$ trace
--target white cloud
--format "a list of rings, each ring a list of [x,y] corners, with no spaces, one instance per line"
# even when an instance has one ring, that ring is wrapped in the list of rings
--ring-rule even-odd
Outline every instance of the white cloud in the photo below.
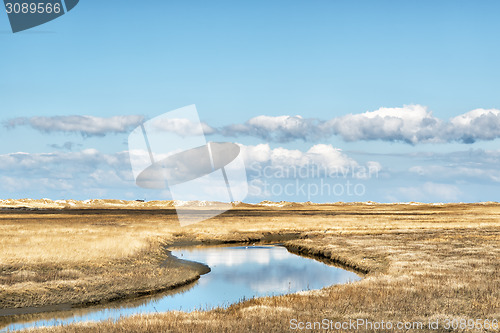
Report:
[[[0,185],[4,190],[13,191],[29,191],[46,189],[77,192],[91,189],[95,190],[102,189],[135,188],[135,184],[130,165],[128,152],[120,152],[112,154],[104,154],[95,149],[87,149],[80,151],[61,151],[49,153],[23,153],[23,152],[0,155],[0,171],[4,177],[4,184]],[[357,162],[340,151],[330,145],[318,144],[305,151],[287,149],[282,147],[271,148],[267,143],[255,146],[248,146],[240,145],[242,155],[247,166],[256,164],[263,168],[269,168],[274,172],[281,172],[292,169],[306,171],[315,170],[315,177],[324,177],[326,173],[343,173],[360,166]],[[307,178],[304,174],[290,173],[289,176]],[[272,174],[271,178],[276,176],[280,179],[281,175]],[[52,186],[46,186],[49,182]],[[228,168],[227,172],[232,172]]]
[[[458,126],[465,126],[469,125],[479,118],[486,116],[486,117],[491,116],[497,117],[500,113],[500,111],[495,109],[483,109],[479,108],[481,109],[476,109],[466,113],[453,118],[450,121],[453,125]]]
[[[143,122],[145,117],[139,115],[117,116],[106,118],[90,116],[83,116],[76,115],[72,116],[35,117],[27,118],[15,118],[4,122],[4,126],[8,128],[14,128],[20,126],[29,126],[37,130],[48,133],[55,132],[72,132],[79,133],[84,136],[103,136],[110,133],[126,133]]]
[[[4,122],[4,127],[9,128],[15,128],[19,126],[29,126],[37,130],[48,133],[55,132],[78,133],[84,136],[104,136],[111,133],[127,133],[144,122],[144,117],[139,115],[117,116],[106,118],[91,116],[77,116],[32,117],[30,118],[23,117],[11,119]],[[188,119],[177,118],[173,119],[161,118],[152,122],[153,128],[159,131],[171,132],[181,136],[206,135],[213,134],[217,131],[205,123],[195,123]],[[54,149],[61,147],[54,145]]]
[[[270,188],[265,184],[295,184],[296,179],[301,184],[318,184],[322,179],[331,184],[344,184],[347,179],[353,184],[361,183],[367,186],[367,195],[376,191],[389,195],[397,201],[444,201],[471,200],[471,196],[489,200],[488,193],[470,193],[468,189],[486,185],[490,189],[500,182],[500,172],[497,167],[500,163],[500,151],[471,150],[451,153],[431,153],[403,154],[398,158],[413,162],[415,166],[398,169],[382,167],[380,162],[384,162],[384,155],[379,155],[378,161],[367,161],[367,157],[374,158],[371,154],[356,160],[344,152],[330,145],[321,144],[313,145],[308,149],[302,150],[273,147],[267,143],[253,146],[239,145],[247,167],[250,192],[253,197],[262,196],[261,200],[270,199]],[[87,193],[115,193],[114,196],[127,192],[136,193],[142,198],[152,192],[144,192],[137,188],[131,171],[128,151],[106,154],[94,149],[86,149],[81,151],[61,151],[50,153],[14,153],[0,155],[0,191],[6,196],[17,196],[30,197],[55,196],[65,198],[81,197]],[[299,200],[293,196],[284,197],[276,196],[277,200]],[[358,175],[358,171],[364,168],[373,176]],[[386,173],[387,177],[383,179],[377,176],[378,171]],[[377,200],[377,197],[366,197],[365,200]],[[214,192],[223,189],[213,188]]]
[[[476,109],[466,113],[450,119],[445,135],[450,139],[458,140],[468,144],[479,140],[494,140],[500,136],[500,110],[494,109]]]
[[[377,110],[360,114],[352,114],[333,119],[325,123],[324,127],[330,129],[332,134],[339,135],[346,141],[370,140],[401,141],[413,144],[420,142],[435,142],[441,140],[437,136],[437,131],[441,125],[441,121],[432,116],[432,112],[428,111],[426,107],[419,105],[406,105],[400,108],[381,108]]]
[[[224,135],[229,136],[236,136],[245,135],[257,137],[268,140],[280,142],[286,142],[298,139],[301,139],[305,141],[315,139],[321,137],[321,133],[317,132],[318,127],[316,119],[305,119],[300,116],[291,116],[287,115],[279,116],[268,116],[262,115],[250,119],[244,124],[236,124],[224,127],[219,132]]]
[[[236,124],[224,127],[220,132],[224,135],[231,136],[247,135],[278,142],[287,142],[298,139],[310,141],[325,139],[334,135],[340,136],[346,141],[370,140],[401,141],[413,144],[421,142],[438,142],[443,140],[438,135],[443,122],[436,118],[432,114],[426,107],[419,105],[406,105],[399,108],[384,108],[359,114],[351,114],[321,122],[316,119],[307,119],[300,116],[290,116],[286,115],[274,117],[268,116],[260,116],[252,118],[243,124]]]
[[[341,152],[342,151],[330,145],[320,144],[315,145],[305,152],[298,150],[293,150],[280,147],[272,149],[268,144],[262,144],[255,146],[250,146],[240,145],[241,151],[246,164],[250,166],[250,169],[258,167],[254,164],[259,164],[258,169],[265,166],[278,169],[303,168],[313,168],[325,172],[338,172],[342,170],[349,170],[358,166],[357,162]]]
[[[274,142],[287,142],[298,140],[313,142],[327,139],[333,136],[340,136],[344,141],[377,140],[396,142],[405,142],[410,144],[455,142],[472,143],[478,140],[493,140],[500,137],[500,109],[476,109],[447,120],[436,118],[428,108],[419,104],[393,108],[383,107],[376,110],[357,114],[350,114],[324,121],[311,118],[304,118],[298,115],[267,116],[263,115],[252,118],[242,124],[233,124],[218,129],[205,123],[195,123],[191,120],[182,118],[168,119],[161,118],[154,125],[156,129],[184,136],[221,134],[229,137],[250,136]],[[4,122],[4,127],[11,128],[22,126],[28,126],[44,132],[73,132],[88,136],[103,136],[109,133],[126,133],[143,122],[144,117],[136,115],[105,118],[89,116],[70,116],[15,118]]]
[[[87,149],[76,152],[32,153],[23,153],[23,152],[0,155],[0,169],[2,176],[0,187],[8,192],[26,192],[28,196],[35,192],[44,193],[49,190],[65,192],[70,191],[74,195],[90,189],[99,189],[104,190],[112,188],[119,188],[134,185],[127,152],[120,152],[113,154],[104,154],[94,149]]]
[[[246,146],[244,145],[240,145],[242,155],[246,163],[257,162],[261,163],[270,161],[271,155],[271,149],[269,144],[260,144],[254,146],[250,145]]]
[[[344,141],[377,140],[396,142],[405,142],[410,144],[454,142],[472,143],[478,140],[493,140],[500,137],[500,110],[494,109],[477,109],[447,120],[437,119],[427,107],[420,105],[403,105],[405,106],[391,108],[383,107],[376,110],[357,114],[350,114],[324,121],[320,121],[316,119],[285,115],[276,117],[260,116],[252,118],[243,124],[234,124],[223,128],[217,132],[227,136],[238,136],[243,135],[256,137],[271,141],[288,142],[299,139],[306,141],[315,141],[333,136],[340,136]]]

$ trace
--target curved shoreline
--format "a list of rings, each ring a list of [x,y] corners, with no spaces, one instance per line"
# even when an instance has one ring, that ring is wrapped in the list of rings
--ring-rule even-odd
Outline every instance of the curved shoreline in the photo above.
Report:
[[[201,276],[210,272],[211,268],[206,264],[178,258],[172,254],[170,248],[196,246],[223,246],[246,245],[254,243],[273,245],[280,245],[284,247],[291,253],[316,260],[352,271],[362,276],[366,275],[371,270],[365,269],[358,265],[353,265],[349,263],[347,259],[343,260],[335,260],[320,250],[313,251],[304,247],[300,247],[290,244],[282,243],[276,244],[274,240],[282,239],[290,240],[297,239],[288,235],[274,235],[270,234],[263,239],[253,239],[250,241],[221,241],[215,240],[207,242],[200,241],[182,240],[175,241],[171,244],[164,246],[166,257],[160,265],[162,267],[174,268],[177,267],[189,267],[197,272],[197,276],[191,279],[169,285],[161,288],[150,290],[133,292],[119,297],[108,298],[95,302],[71,303],[65,303],[36,307],[29,307],[9,309],[0,309],[0,319],[6,319],[10,323],[2,323],[4,326],[16,322],[21,316],[63,311],[83,310],[96,305],[106,305],[121,301],[132,300],[145,296],[152,296],[168,291],[172,291],[189,285],[198,280]]]
[[[310,258],[348,270],[352,271],[355,273],[363,276],[369,274],[373,269],[360,264],[355,262],[350,261],[346,258],[339,256],[334,256],[330,253],[326,253],[320,249],[315,249],[302,245],[286,244],[284,245],[288,251],[294,254]]]
[[[0,309],[0,321],[3,319],[13,319],[18,316],[69,310],[82,309],[96,305],[104,305],[119,301],[130,300],[144,296],[152,295],[180,288],[188,285],[198,280],[200,276],[209,272],[210,272],[210,267],[204,264],[181,259],[176,257],[171,254],[171,251],[165,249],[166,258],[160,265],[160,267],[176,268],[177,267],[188,267],[196,271],[197,275],[193,278],[188,279],[155,289],[147,290],[140,290],[125,294],[118,297],[104,298],[98,301],[89,302],[65,303],[54,304],[36,307],[24,307],[16,308]]]

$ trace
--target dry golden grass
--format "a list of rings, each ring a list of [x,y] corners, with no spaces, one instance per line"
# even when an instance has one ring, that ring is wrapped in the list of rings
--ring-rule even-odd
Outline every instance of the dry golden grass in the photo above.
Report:
[[[148,245],[150,237],[159,234],[152,228],[141,228],[140,225],[134,226],[120,222],[121,216],[116,216],[112,214],[61,214],[57,212],[52,214],[14,213],[10,212],[0,215],[0,233],[2,240],[0,244],[0,263],[5,264],[14,264],[20,262],[27,264],[45,263],[85,262],[92,263],[96,261],[115,259],[132,256]]]
[[[125,318],[116,323],[91,323],[44,329],[40,332],[198,332],[280,332],[290,330],[290,320],[318,322],[325,318],[336,321],[362,318],[373,321],[427,322],[438,319],[443,323],[445,319],[500,319],[500,204],[398,205],[335,204],[327,205],[276,207],[240,207],[208,221],[183,228],[177,227],[171,210],[129,211],[116,210],[98,211],[54,211],[48,214],[28,212],[0,214],[0,236],[2,240],[16,235],[15,228],[23,229],[24,246],[18,246],[21,254],[1,255],[1,279],[15,279],[2,283],[3,292],[12,292],[16,279],[31,279],[38,274],[38,267],[53,259],[63,268],[57,277],[63,281],[86,278],[75,273],[87,264],[128,262],[142,257],[162,259],[162,254],[154,250],[159,244],[177,241],[218,242],[255,241],[263,239],[289,239],[286,244],[291,251],[322,257],[368,272],[364,280],[356,283],[329,287],[322,290],[270,298],[261,298],[236,304],[227,309],[191,313],[173,312]],[[79,251],[65,254],[49,249],[37,238],[39,233],[52,240],[49,246],[58,246],[73,228],[74,238],[64,246],[77,249],[79,241],[90,253]],[[132,240],[129,245],[117,242],[117,248],[103,253],[117,237]],[[42,255],[25,248],[37,244]],[[133,292],[135,286],[132,280],[126,284],[131,288],[123,293]],[[152,260],[146,266],[152,269],[159,261]],[[141,251],[157,254],[137,256]],[[16,267],[16,271],[8,271],[5,267]],[[429,331],[424,328],[407,332]],[[144,281],[153,276],[142,275]],[[360,332],[375,330],[359,328]],[[442,326],[437,332],[447,332]],[[67,291],[77,295],[79,290]],[[146,268],[138,266],[138,273]],[[50,292],[44,296],[51,299]]]
[[[85,212],[77,211],[65,212],[61,211],[32,213],[28,211],[20,211],[16,213],[11,211],[0,214],[0,309],[47,306],[57,304],[80,304],[102,302],[166,289],[192,281],[199,277],[199,271],[191,267],[176,265],[164,265],[167,255],[163,248],[163,242],[168,241],[168,232],[159,238],[163,228],[162,223],[146,223],[146,226],[123,219],[123,215],[106,212],[89,211]]]

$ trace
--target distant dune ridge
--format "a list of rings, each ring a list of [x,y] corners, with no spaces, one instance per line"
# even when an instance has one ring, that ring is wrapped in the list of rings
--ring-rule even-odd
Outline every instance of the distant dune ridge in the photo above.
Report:
[[[0,209],[11,208],[51,209],[83,209],[87,208],[98,209],[114,208],[133,209],[165,209],[179,207],[191,207],[195,208],[212,207],[216,207],[220,205],[227,205],[224,203],[209,201],[189,201],[167,200],[163,201],[159,200],[148,201],[136,200],[100,199],[92,199],[80,201],[71,199],[65,200],[53,200],[45,198],[41,199],[29,199],[0,199]],[[286,208],[299,207],[317,206],[356,205],[362,204],[367,205],[454,205],[463,203],[432,203],[410,202],[388,203],[379,203],[371,201],[363,202],[344,202],[326,203],[300,202],[292,202],[284,201],[276,202],[265,200],[259,203],[254,204],[235,202],[235,206],[239,208],[266,207]],[[476,203],[481,205],[498,204],[498,202],[489,201]]]

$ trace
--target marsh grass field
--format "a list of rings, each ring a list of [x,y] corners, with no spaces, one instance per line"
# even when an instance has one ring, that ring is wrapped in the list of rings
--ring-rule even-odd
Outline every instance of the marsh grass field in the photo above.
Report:
[[[24,206],[6,207],[0,211],[0,311],[0,325],[28,316],[18,314],[27,308],[48,307],[56,305],[82,306],[150,294],[185,284],[197,279],[201,272],[200,267],[184,265],[169,257],[166,247],[173,244],[216,244],[250,242],[283,242],[290,251],[328,261],[358,271],[364,278],[358,282],[276,297],[269,297],[246,300],[223,309],[186,313],[177,311],[128,317],[115,322],[83,323],[61,327],[39,328],[38,332],[275,332],[292,331],[291,321],[312,324],[328,319],[335,323],[361,319],[372,322],[414,323],[404,329],[382,330],[367,326],[357,327],[356,332],[392,331],[403,332],[493,332],[498,330],[468,324],[500,319],[500,203],[464,204],[381,204],[367,203],[252,205],[241,204],[228,212],[204,222],[184,227],[178,226],[174,208],[167,206],[112,205],[104,202],[86,209],[77,205],[64,208]],[[454,330],[445,328],[446,320],[469,323]],[[439,321],[438,329],[427,328],[428,321]],[[353,331],[352,327],[344,328],[336,331]]]

